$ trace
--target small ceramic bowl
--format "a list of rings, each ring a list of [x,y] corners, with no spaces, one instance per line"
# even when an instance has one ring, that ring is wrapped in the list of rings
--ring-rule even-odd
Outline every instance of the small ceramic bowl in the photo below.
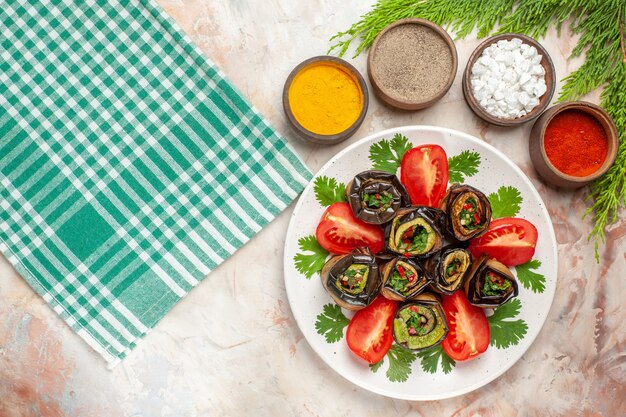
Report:
[[[457,51],[454,42],[448,33],[442,28],[429,20],[416,18],[405,18],[397,21],[389,25],[380,32],[375,39],[369,51],[367,64],[368,76],[374,91],[378,98],[387,104],[393,107],[404,110],[417,110],[426,108],[432,105],[439,100],[447,93],[451,86],[456,75],[458,62]],[[412,101],[400,98],[390,90],[381,82],[380,77],[374,64],[373,64],[378,48],[380,42],[389,31],[401,25],[413,25],[424,26],[431,29],[443,39],[449,48],[452,60],[450,72],[446,82],[436,95],[430,97]]]
[[[553,96],[556,86],[554,65],[548,53],[543,46],[533,39],[527,36],[519,34],[508,33],[490,37],[483,42],[474,50],[469,59],[464,72],[462,82],[462,88],[465,99],[471,110],[481,119],[491,124],[502,126],[517,126],[535,119],[547,108]],[[542,57],[540,63],[544,68],[547,91],[539,98],[539,104],[528,113],[526,115],[513,119],[498,118],[488,113],[479,103],[473,94],[471,86],[471,71],[477,59],[480,58],[484,50],[491,45],[501,40],[510,40],[516,38],[521,39],[523,43],[534,46]]]
[[[611,117],[601,108],[594,104],[582,101],[557,104],[546,111],[537,119],[530,132],[529,147],[530,157],[535,169],[543,179],[552,185],[565,188],[579,188],[593,181],[606,173],[615,161],[619,144],[618,131]],[[565,174],[558,170],[550,161],[547,156],[544,145],[544,137],[547,126],[556,115],[566,110],[573,109],[582,111],[594,117],[600,124],[606,132],[608,144],[607,156],[600,168],[596,172],[584,177],[578,177]]]
[[[306,141],[317,144],[326,145],[333,145],[341,142],[352,136],[358,129],[362,123],[366,115],[369,103],[369,96],[367,86],[363,77],[355,67],[342,59],[330,56],[318,56],[305,60],[294,68],[286,80],[283,91],[283,108],[291,127],[300,138]],[[337,67],[346,72],[357,82],[362,94],[362,108],[356,120],[348,127],[339,133],[333,134],[320,134],[312,131],[304,127],[296,118],[292,109],[289,97],[289,91],[293,82],[297,75],[310,66],[323,64],[327,63]]]

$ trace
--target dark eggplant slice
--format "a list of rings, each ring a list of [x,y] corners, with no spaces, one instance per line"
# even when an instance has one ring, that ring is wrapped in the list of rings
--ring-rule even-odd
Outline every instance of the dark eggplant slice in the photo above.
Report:
[[[436,346],[445,338],[448,332],[448,325],[441,305],[437,297],[429,293],[422,293],[416,297],[416,300],[402,305],[399,308],[394,319],[393,328],[393,336],[395,341],[404,348],[414,351],[418,351]]]
[[[421,266],[414,260],[402,257],[397,257],[383,266],[381,272],[383,284],[381,290],[381,294],[385,296],[388,300],[405,301],[414,297],[420,293],[428,286],[431,281],[428,275]]]
[[[475,188],[468,185],[458,184],[454,184],[449,189],[442,201],[441,206],[442,210],[446,213],[445,218],[445,223],[447,232],[459,241],[465,241],[481,235],[485,233],[490,224],[492,211],[488,198],[480,191]]]
[[[321,271],[321,278],[323,286],[328,293],[339,306],[354,311],[362,309],[369,305],[379,293],[381,281],[379,272],[379,268],[374,256],[372,256],[368,248],[357,248],[348,254],[333,257],[328,260]]]
[[[376,224],[382,224],[391,220],[399,209],[410,205],[410,198],[406,190],[399,180],[396,175],[381,171],[376,171],[375,170],[362,172],[354,177],[346,186],[346,197],[356,217],[367,223]]]
[[[469,302],[474,305],[483,308],[494,308],[499,306],[518,295],[518,283],[508,267],[495,259],[490,259],[484,253],[481,257],[475,260],[469,273],[468,278],[465,283],[465,289]]]
[[[434,255],[425,262],[425,270],[429,273],[433,280],[431,287],[437,292],[450,295],[460,288],[464,282],[464,278],[471,268],[472,261],[470,252],[462,246],[448,246],[438,253]]]
[[[442,227],[443,212],[438,209],[422,206],[414,206],[399,210],[395,217],[387,227],[385,231],[385,236],[387,247],[387,251],[409,257],[415,257],[422,258],[427,257],[441,249],[443,244]]]

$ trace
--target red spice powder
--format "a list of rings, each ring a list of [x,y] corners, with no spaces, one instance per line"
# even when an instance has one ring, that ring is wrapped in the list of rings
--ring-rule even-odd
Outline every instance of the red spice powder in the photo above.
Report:
[[[602,165],[606,158],[608,150],[607,134],[601,124],[592,116],[580,110],[565,110],[554,117],[547,126],[544,137],[544,147],[549,160],[558,170],[566,174],[579,177],[587,176],[597,171]]]

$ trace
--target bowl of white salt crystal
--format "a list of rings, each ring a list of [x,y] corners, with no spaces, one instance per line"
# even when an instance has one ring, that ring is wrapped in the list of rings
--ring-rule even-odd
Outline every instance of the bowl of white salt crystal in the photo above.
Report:
[[[502,126],[516,126],[535,119],[546,109],[552,98],[556,86],[554,65],[547,51],[535,40],[524,35],[508,33],[495,36],[487,39],[476,48],[470,57],[464,72],[462,83],[463,91],[467,104],[477,116],[489,123]]]

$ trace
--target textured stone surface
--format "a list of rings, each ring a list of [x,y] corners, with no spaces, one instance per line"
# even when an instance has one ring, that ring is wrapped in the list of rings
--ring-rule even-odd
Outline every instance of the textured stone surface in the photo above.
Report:
[[[626,212],[621,211],[618,223],[609,228],[599,264],[594,263],[593,246],[586,238],[591,228],[591,219],[582,220],[587,190],[565,191],[552,189],[539,181],[529,161],[527,139],[531,125],[509,129],[488,126],[475,118],[463,100],[460,83],[462,70],[472,50],[479,42],[475,39],[458,41],[459,73],[450,91],[437,105],[419,112],[395,112],[372,99],[366,120],[356,135],[344,144],[326,148],[298,143],[287,127],[281,106],[282,84],[293,66],[309,57],[326,53],[329,37],[357,19],[373,3],[354,0],[260,1],[158,0],[163,7],[293,144],[314,172],[342,148],[366,135],[387,128],[412,124],[426,124],[449,127],[475,135],[503,151],[529,175],[550,210],[559,246],[559,277],[557,293],[544,329],[524,357],[499,379],[466,396],[439,402],[408,402],[381,397],[355,387],[326,366],[306,344],[291,315],[283,284],[282,252],[291,207],[196,288],[148,335],[120,366],[109,372],[103,360],[73,333],[12,269],[0,256],[0,416],[93,416],[217,416],[221,415],[300,416],[396,415],[473,417],[508,416],[620,416],[626,411],[626,329],[621,301],[626,298]],[[565,32],[559,40],[553,30],[542,43],[552,55],[559,80],[582,61],[565,61],[575,41]],[[350,61],[365,74],[366,55]],[[597,103],[597,94],[587,99]]]

